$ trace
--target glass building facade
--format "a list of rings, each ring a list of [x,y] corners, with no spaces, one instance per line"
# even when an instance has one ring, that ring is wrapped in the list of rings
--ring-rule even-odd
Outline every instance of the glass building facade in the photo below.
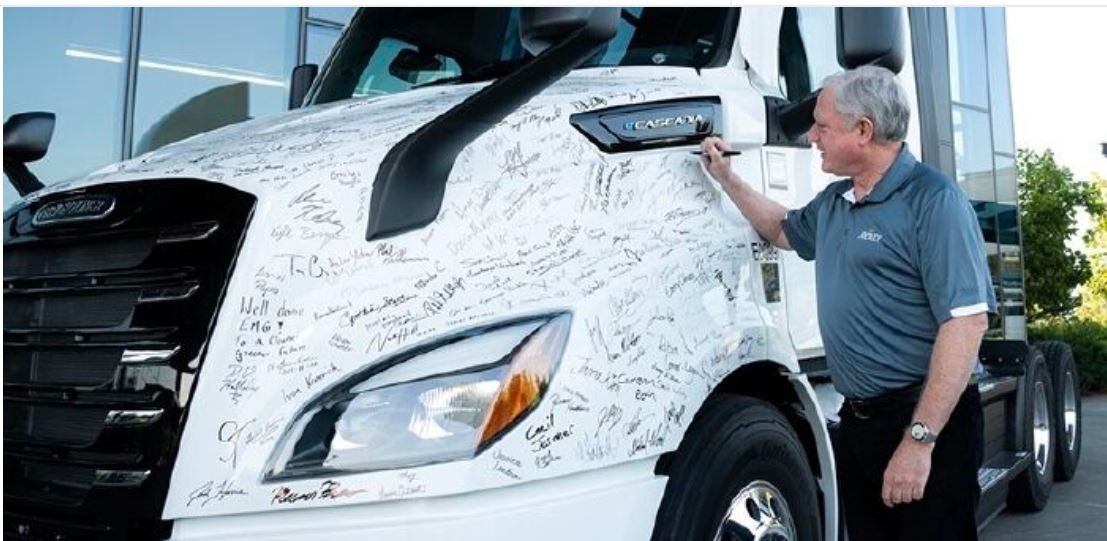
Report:
[[[351,7],[271,8],[157,8],[4,8],[4,115],[39,110],[56,112],[57,123],[49,154],[29,167],[45,184],[71,178],[201,131],[287,110],[290,71],[299,63],[321,64],[355,10]],[[1003,8],[911,8],[916,65],[925,63],[932,93],[920,92],[924,143],[923,158],[957,179],[975,205],[985,237],[1000,313],[991,320],[990,338],[1023,338],[1025,333],[1021,244],[1018,225],[1015,149],[1006,48],[1005,16]],[[794,27],[796,35],[817,43],[833,43],[833,8],[787,8],[784,26]],[[824,76],[839,68],[830,49],[809,59],[813,73],[785,74],[782,89],[789,95],[803,95]],[[15,191],[4,182],[4,208],[17,198]]]
[[[248,119],[287,110],[290,71],[299,63],[321,63],[356,8],[327,7],[323,8],[13,8],[4,8],[4,116],[31,111],[51,111],[58,116],[48,156],[28,166],[44,184],[83,175],[102,166],[137,155],[192,134]],[[19,197],[6,181],[3,194],[5,209]],[[173,116],[191,105],[188,116]]]

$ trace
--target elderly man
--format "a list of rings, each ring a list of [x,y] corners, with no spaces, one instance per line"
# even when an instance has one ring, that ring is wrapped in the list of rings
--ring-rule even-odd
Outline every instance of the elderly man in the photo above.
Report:
[[[818,99],[808,139],[821,151],[823,171],[848,178],[831,183],[804,207],[790,211],[755,191],[731,170],[729,160],[720,153],[728,146],[716,137],[703,141],[704,165],[758,232],[775,245],[816,262],[819,321],[832,381],[845,398],[836,453],[840,489],[850,541],[902,539],[976,539],[975,513],[980,493],[976,475],[982,458],[981,412],[977,387],[969,384],[989,313],[996,308],[981,233],[974,211],[960,188],[944,174],[916,160],[904,143],[911,109],[904,91],[890,71],[877,67],[864,67],[829,77]]]

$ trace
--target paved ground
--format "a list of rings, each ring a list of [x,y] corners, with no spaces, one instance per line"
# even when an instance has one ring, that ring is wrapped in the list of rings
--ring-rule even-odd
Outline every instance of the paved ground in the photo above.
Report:
[[[1056,483],[1053,487],[1049,503],[1045,510],[1039,513],[1014,513],[1006,512],[997,517],[983,530],[982,541],[1034,541],[1107,539],[1107,451],[1107,395],[1084,397],[1082,402],[1084,430],[1080,462],[1074,479],[1066,483]]]

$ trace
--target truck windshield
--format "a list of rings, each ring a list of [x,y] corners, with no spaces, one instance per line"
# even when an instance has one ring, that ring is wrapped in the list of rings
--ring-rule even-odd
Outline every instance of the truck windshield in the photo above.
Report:
[[[511,72],[530,58],[519,40],[520,8],[363,8],[358,11],[325,66],[311,101],[317,104],[350,98],[389,94],[429,85],[466,83],[494,79]],[[623,8],[616,36],[600,51],[580,67],[637,65],[703,67],[713,61],[724,43],[727,8],[650,8]]]

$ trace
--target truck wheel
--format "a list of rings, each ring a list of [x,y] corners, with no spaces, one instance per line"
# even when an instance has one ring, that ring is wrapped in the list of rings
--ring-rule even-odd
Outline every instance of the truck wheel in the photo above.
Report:
[[[1031,347],[1028,352],[1023,393],[1023,418],[1026,447],[1030,452],[1033,460],[1027,468],[1011,482],[1007,503],[1011,509],[1019,511],[1039,511],[1045,507],[1048,501],[1053,481],[1056,427],[1052,421],[1053,387],[1049,371],[1042,352],[1035,347]]]
[[[1071,348],[1067,343],[1056,341],[1044,341],[1035,344],[1044,354],[1054,386],[1053,418],[1057,434],[1055,449],[1056,456],[1054,474],[1054,481],[1069,481],[1074,477],[1080,456],[1082,435],[1082,419],[1079,375],[1075,363]]]
[[[689,429],[672,461],[669,480],[659,509],[652,539],[656,541],[716,541],[766,539],[813,541],[820,537],[819,507],[814,479],[798,437],[784,417],[771,405],[758,399],[729,395],[717,395],[709,398]]]

